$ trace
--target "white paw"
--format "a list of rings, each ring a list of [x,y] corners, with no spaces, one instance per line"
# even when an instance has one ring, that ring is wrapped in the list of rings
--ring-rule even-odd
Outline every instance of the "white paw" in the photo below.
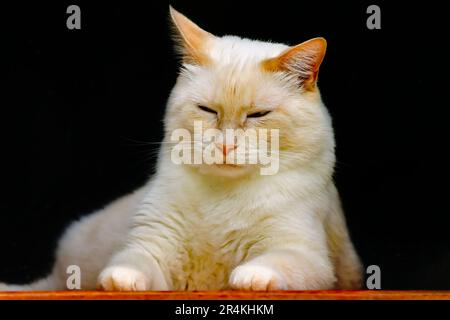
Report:
[[[231,274],[230,279],[230,285],[233,289],[248,290],[260,291],[275,290],[287,290],[287,284],[285,280],[275,271],[269,267],[254,265],[245,265],[236,267]]]
[[[98,279],[98,288],[109,291],[142,291],[149,290],[150,282],[147,276],[143,273],[135,269],[129,267],[119,266],[113,266],[109,267],[102,271]]]

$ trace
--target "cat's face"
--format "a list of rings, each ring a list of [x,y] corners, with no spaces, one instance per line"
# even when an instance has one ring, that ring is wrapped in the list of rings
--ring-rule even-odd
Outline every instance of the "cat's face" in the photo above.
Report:
[[[326,45],[323,39],[314,39],[295,47],[249,40],[230,36],[219,38],[204,31],[176,11],[172,9],[171,14],[178,32],[184,61],[183,68],[169,101],[166,119],[166,136],[173,137],[173,132],[182,127],[190,133],[190,138],[184,137],[183,145],[190,145],[192,151],[201,155],[202,161],[193,164],[201,173],[232,177],[261,172],[261,168],[266,168],[266,174],[275,174],[282,169],[306,164],[326,148],[331,148],[332,132],[327,113],[322,104],[316,84],[318,69],[323,57]]]

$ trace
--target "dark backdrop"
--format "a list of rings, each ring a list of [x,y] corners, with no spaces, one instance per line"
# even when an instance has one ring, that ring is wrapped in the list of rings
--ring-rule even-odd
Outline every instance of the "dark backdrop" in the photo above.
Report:
[[[178,65],[172,50],[167,18],[168,4],[164,1],[87,3],[75,1],[51,4],[22,4],[14,7],[2,7],[2,45],[5,82],[0,99],[1,105],[0,280],[25,283],[50,271],[56,241],[69,223],[144,183],[153,170],[154,153],[161,138],[164,107],[169,91],[175,80]],[[320,82],[323,98],[333,117],[337,141],[336,181],[341,194],[352,236],[364,263],[380,265],[383,289],[450,289],[450,243],[448,207],[447,102],[438,88],[444,83],[438,76],[443,70],[445,40],[443,8],[428,2],[419,6],[406,1],[395,6],[377,1],[382,11],[382,30],[368,30],[366,8],[373,2],[329,1],[279,1],[270,3],[228,0],[203,2],[187,1],[172,1],[173,6],[209,31],[218,35],[230,34],[296,44],[313,37],[324,36],[328,41],[328,52],[321,70]],[[77,3],[81,8],[81,30],[67,30],[66,25],[66,7]]]

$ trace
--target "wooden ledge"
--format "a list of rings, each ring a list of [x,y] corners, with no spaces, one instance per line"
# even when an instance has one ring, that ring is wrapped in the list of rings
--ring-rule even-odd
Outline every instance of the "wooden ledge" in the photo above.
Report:
[[[450,291],[395,291],[375,290],[353,291],[342,291],[284,291],[262,292],[230,291],[210,291],[188,292],[175,291],[165,292],[114,292],[92,291],[68,291],[40,292],[0,292],[0,300],[450,300]]]

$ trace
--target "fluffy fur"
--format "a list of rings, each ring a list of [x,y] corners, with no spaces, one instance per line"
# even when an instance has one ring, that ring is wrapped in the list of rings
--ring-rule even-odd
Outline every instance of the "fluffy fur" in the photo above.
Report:
[[[325,40],[314,39],[295,47],[240,38],[232,36],[216,37],[201,29],[175,10],[170,9],[184,61],[181,73],[169,99],[165,119],[166,136],[159,155],[157,172],[143,188],[114,202],[105,208],[73,224],[60,241],[55,268],[47,278],[26,286],[0,285],[1,290],[62,290],[66,288],[66,266],[77,265],[81,268],[82,289],[129,290],[190,290],[237,289],[260,290],[293,289],[355,289],[361,286],[361,264],[350,240],[336,189],[332,179],[334,160],[334,140],[330,117],[322,102],[316,83],[318,69],[325,53]],[[193,121],[202,121],[204,128],[263,128],[280,130],[280,171],[274,175],[259,175],[259,165],[175,165],[170,158],[171,147],[170,136],[174,129],[183,128],[193,131]],[[248,114],[262,110],[271,112],[261,118],[246,118]],[[198,105],[203,105],[216,111],[218,115],[198,109]]]

